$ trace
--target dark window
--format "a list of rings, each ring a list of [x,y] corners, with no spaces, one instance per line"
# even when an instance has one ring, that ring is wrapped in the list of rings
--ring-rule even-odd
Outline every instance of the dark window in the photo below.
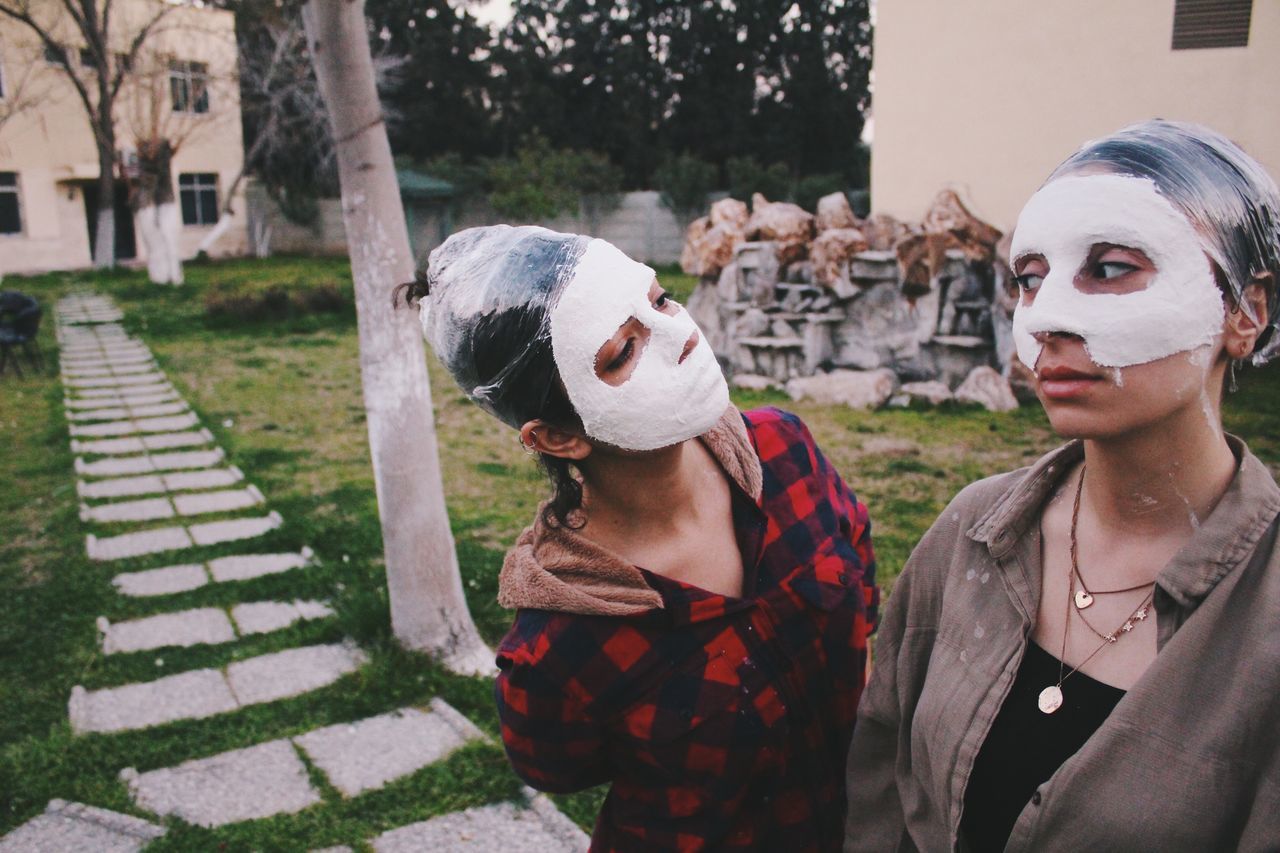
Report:
[[[18,195],[17,174],[13,172],[0,172],[0,234],[18,234],[22,232],[22,227]]]
[[[66,50],[63,46],[46,44],[44,48],[44,58],[47,63],[68,68],[69,63]]]
[[[91,71],[96,70],[97,64],[94,58],[93,52],[87,48],[81,48],[79,51],[79,62],[82,67]]]
[[[130,54],[126,53],[117,53],[115,56],[115,64],[117,69],[126,72],[132,71],[132,60]]]
[[[1248,44],[1252,5],[1252,0],[1175,0],[1172,46],[1173,50],[1234,47],[1244,47]]]
[[[183,225],[212,225],[218,221],[217,173],[185,173],[179,175],[179,193]]]
[[[207,85],[207,65],[203,63],[170,60],[169,75],[173,110],[177,112],[207,113],[209,109],[209,101]]]

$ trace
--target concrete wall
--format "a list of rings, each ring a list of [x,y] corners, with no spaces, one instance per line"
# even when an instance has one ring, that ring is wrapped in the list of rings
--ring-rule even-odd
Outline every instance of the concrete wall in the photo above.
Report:
[[[1019,210],[1053,167],[1083,143],[1140,120],[1156,117],[1205,123],[1235,140],[1274,174],[1280,177],[1280,1],[1254,0],[1248,47],[1172,51],[1173,0],[986,0],[977,4],[948,0],[892,0],[878,4],[875,43],[872,199],[874,210],[910,220],[920,220],[934,195],[945,186],[957,189],[978,215],[1007,231],[1015,222]]]
[[[535,223],[559,231],[589,234],[609,240],[633,258],[651,263],[666,264],[678,261],[683,244],[684,228],[670,211],[661,205],[657,191],[642,191],[623,194],[616,209],[592,219],[585,216],[563,216]],[[271,227],[270,248],[273,253],[326,254],[346,255],[346,242],[339,201],[335,199],[320,200],[320,216],[313,226],[300,226],[288,221],[260,187],[254,186],[248,195],[252,218],[262,217]],[[509,222],[481,200],[458,205],[410,200],[405,206],[414,254],[421,260],[450,234],[468,227]]]
[[[7,102],[0,102],[0,115],[14,113],[0,125],[0,171],[17,172],[23,233],[0,236],[0,273],[80,268],[91,264],[83,188],[99,175],[96,150],[84,108],[64,70],[45,63],[41,46],[26,27],[0,15],[0,73],[4,77]],[[156,134],[169,138],[178,147],[172,163],[176,197],[179,172],[217,173],[220,204],[242,166],[243,154],[233,15],[227,11],[172,5],[154,0],[123,0],[116,4],[112,51],[123,51],[136,29],[163,9],[164,18],[135,61],[134,71],[120,91],[116,104],[117,146],[122,149],[136,148],[136,140]],[[208,65],[210,109],[206,114],[172,112],[167,72],[169,56]],[[68,21],[54,24],[59,3],[34,4],[38,14],[48,13],[50,25],[67,45],[74,73],[91,83],[93,74],[78,64],[78,40]],[[243,216],[245,207],[241,190],[234,204],[242,219],[213,246],[213,255],[243,254],[247,247]],[[180,237],[183,255],[190,258],[212,226],[184,226]],[[137,258],[145,261],[145,248],[138,239]]]

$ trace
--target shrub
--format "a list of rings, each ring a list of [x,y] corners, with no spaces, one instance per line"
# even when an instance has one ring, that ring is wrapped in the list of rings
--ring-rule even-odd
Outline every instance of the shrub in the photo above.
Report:
[[[786,164],[776,163],[764,167],[753,156],[742,157],[730,158],[726,165],[728,175],[730,196],[734,198],[746,201],[751,199],[753,193],[760,193],[770,201],[784,201],[790,198],[792,193],[792,179]]]
[[[512,158],[491,160],[486,163],[486,184],[489,190],[489,201],[497,212],[518,221],[533,221],[549,219],[561,213],[576,213],[584,196],[591,198],[594,213],[606,210],[616,203],[622,173],[603,155],[589,151],[578,152],[566,149],[553,149],[545,137],[535,134],[525,141]]]
[[[224,280],[211,282],[205,293],[204,304],[206,317],[217,322],[257,322],[288,319],[315,314],[348,312],[353,309],[354,300],[350,284],[334,280],[316,282],[299,279],[284,281],[272,280]]]
[[[682,219],[691,219],[706,212],[708,195],[716,188],[717,168],[712,164],[686,153],[666,160],[655,172],[655,185],[660,192],[663,205]]]
[[[801,178],[796,182],[794,193],[795,203],[811,213],[816,211],[818,200],[829,194],[845,190],[845,179],[838,173],[809,175]]]

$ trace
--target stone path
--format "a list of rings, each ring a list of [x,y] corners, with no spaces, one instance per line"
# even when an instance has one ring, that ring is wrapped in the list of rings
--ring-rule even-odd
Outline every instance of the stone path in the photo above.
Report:
[[[227,465],[224,452],[155,362],[147,346],[124,331],[121,312],[105,297],[81,294],[60,301],[57,314],[65,404],[89,559],[106,562],[145,558],[167,563],[153,568],[123,567],[111,580],[122,599],[162,597],[306,568],[316,560],[309,548],[284,553],[255,550],[255,540],[284,523],[278,512],[262,510],[267,500],[238,467]],[[315,784],[316,772],[342,797],[358,797],[443,760],[469,742],[486,738],[466,717],[437,697],[425,708],[406,707],[212,755],[197,755],[174,766],[140,772],[128,766],[118,774],[138,809],[208,827],[291,813],[322,804],[326,796]],[[107,734],[226,714],[321,689],[358,670],[369,659],[355,644],[344,642],[291,648],[140,682],[94,688],[74,687],[68,702],[68,717],[74,732]],[[527,790],[523,803],[500,803],[441,816],[386,832],[367,842],[378,851],[581,851],[588,838],[546,799]],[[323,600],[242,601],[226,607],[180,607],[137,619],[97,620],[104,655],[152,653],[166,648],[233,644],[245,638],[280,631],[301,621],[332,619],[334,611]],[[0,840],[0,853],[52,850],[136,851],[165,832],[155,823],[93,807],[54,799],[43,813]],[[201,552],[208,546],[241,542],[239,553],[214,557]],[[155,526],[156,521],[189,519],[193,522]]]

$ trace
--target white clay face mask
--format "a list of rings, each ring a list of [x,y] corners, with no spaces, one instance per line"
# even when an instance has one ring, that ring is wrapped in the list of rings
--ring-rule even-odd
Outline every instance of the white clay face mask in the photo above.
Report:
[[[1030,255],[1042,255],[1049,268],[1030,305],[1020,301],[1013,318],[1013,334],[1019,359],[1033,370],[1042,349],[1034,334],[1057,332],[1080,335],[1092,361],[1102,367],[1120,368],[1146,363],[1211,344],[1222,330],[1224,306],[1203,241],[1188,220],[1160,194],[1150,179],[1102,174],[1058,178],[1038,191],[1021,212],[1012,242],[1011,257],[1017,259]],[[1083,293],[1075,287],[1075,277],[1084,269],[1093,246],[1102,242],[1143,251],[1156,269],[1146,289],[1125,294]]]
[[[651,305],[648,294],[655,275],[651,268],[634,261],[606,241],[596,239],[590,243],[550,315],[553,356],[569,398],[590,437],[627,450],[646,451],[671,446],[704,433],[716,423],[730,404],[727,386],[714,354],[701,332],[696,346],[681,363],[684,347],[698,327],[683,308],[674,316],[662,313]],[[648,339],[629,378],[618,386],[609,385],[597,376],[595,366],[598,350],[633,316],[650,331]]]

